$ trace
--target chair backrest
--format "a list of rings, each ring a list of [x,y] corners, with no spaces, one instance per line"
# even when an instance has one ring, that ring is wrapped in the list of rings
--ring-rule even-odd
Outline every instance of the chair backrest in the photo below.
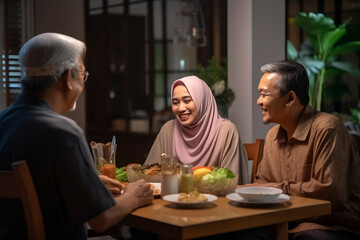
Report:
[[[247,153],[248,159],[253,161],[252,167],[251,178],[251,182],[253,183],[254,181],[258,166],[263,157],[264,139],[256,139],[256,142],[254,143],[245,143],[244,145]]]
[[[28,237],[29,240],[45,240],[45,230],[40,206],[35,188],[27,165],[25,161],[20,161],[12,164],[12,171],[0,171],[0,198],[13,199],[21,199],[24,210],[26,220]]]

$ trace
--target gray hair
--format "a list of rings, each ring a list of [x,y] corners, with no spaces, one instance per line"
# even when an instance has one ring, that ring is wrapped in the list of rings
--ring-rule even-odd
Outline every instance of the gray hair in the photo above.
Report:
[[[284,60],[277,62],[266,64],[260,68],[263,73],[279,73],[280,77],[277,83],[277,86],[280,92],[280,95],[283,96],[290,91],[294,91],[299,99],[300,103],[305,106],[309,103],[309,79],[305,69],[302,65],[294,61]]]
[[[22,77],[21,82],[23,91],[29,91],[41,93],[45,92],[49,88],[57,81],[66,70],[71,69],[78,69],[80,59],[85,60],[86,47],[84,43],[72,37],[56,33],[43,33],[32,38],[23,45],[20,51],[19,56],[20,65],[22,72]]]

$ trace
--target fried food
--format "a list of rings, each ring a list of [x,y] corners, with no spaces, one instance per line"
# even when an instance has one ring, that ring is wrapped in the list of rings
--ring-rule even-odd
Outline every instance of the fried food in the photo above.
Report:
[[[196,191],[193,191],[188,194],[184,193],[180,193],[178,199],[178,201],[183,202],[204,202],[208,201],[208,198],[204,195],[195,190]]]

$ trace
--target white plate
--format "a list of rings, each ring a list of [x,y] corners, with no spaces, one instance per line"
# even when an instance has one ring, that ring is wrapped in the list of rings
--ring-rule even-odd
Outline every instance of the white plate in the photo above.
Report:
[[[187,207],[191,208],[196,207],[201,207],[209,203],[217,200],[218,198],[217,196],[209,194],[202,194],[205,195],[208,199],[208,201],[204,202],[182,202],[178,201],[179,194],[171,194],[163,197],[163,200],[167,201],[176,205],[180,207]]]
[[[289,196],[285,194],[281,194],[276,198],[272,200],[259,202],[255,201],[250,201],[243,198],[236,193],[231,193],[227,195],[226,194],[226,199],[227,198],[230,200],[242,203],[251,204],[269,204],[282,203],[287,201],[291,198]]]

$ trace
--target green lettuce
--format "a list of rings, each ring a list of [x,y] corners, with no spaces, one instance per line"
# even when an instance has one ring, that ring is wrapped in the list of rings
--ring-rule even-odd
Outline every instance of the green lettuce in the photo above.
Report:
[[[230,170],[226,168],[218,167],[213,167],[213,170],[209,173],[203,176],[202,178],[196,180],[199,180],[204,183],[213,183],[217,182],[218,183],[227,181],[229,179],[235,178],[235,174]]]
[[[122,167],[120,168],[116,168],[116,176],[117,180],[119,180],[121,182],[128,182],[127,174],[126,169],[126,167]]]

